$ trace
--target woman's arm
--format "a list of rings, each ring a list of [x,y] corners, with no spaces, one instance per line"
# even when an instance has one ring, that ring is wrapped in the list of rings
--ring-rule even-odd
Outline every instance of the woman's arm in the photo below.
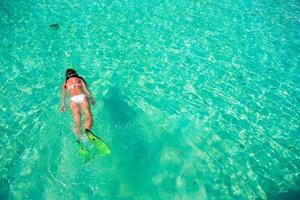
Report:
[[[64,112],[66,111],[65,103],[66,95],[66,89],[65,82],[62,86],[62,98],[61,111]]]
[[[90,91],[87,87],[87,86],[83,80],[81,80],[81,82],[83,89],[86,94],[88,98],[88,100],[89,98],[91,102],[94,106],[96,102],[95,100],[92,96],[91,92]]]

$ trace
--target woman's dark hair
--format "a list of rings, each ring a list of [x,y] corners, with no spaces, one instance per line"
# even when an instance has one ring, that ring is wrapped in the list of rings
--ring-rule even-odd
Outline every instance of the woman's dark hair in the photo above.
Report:
[[[75,70],[73,69],[67,69],[66,72],[66,78],[65,82],[67,82],[68,79],[74,77],[80,78],[83,82],[87,85],[87,84],[83,77],[79,76]]]

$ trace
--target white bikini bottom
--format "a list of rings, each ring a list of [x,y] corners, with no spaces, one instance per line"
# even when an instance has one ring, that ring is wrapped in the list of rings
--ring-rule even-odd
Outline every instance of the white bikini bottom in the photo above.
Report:
[[[81,104],[86,96],[83,94],[79,94],[81,95],[78,95],[71,97],[71,100],[76,103],[79,104]]]

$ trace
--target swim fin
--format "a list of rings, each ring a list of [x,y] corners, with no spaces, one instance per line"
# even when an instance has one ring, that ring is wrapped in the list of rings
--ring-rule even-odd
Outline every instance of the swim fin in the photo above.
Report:
[[[110,153],[110,149],[108,145],[100,138],[98,137],[89,130],[87,129],[85,129],[85,133],[87,134],[88,139],[92,142],[96,149],[104,155],[109,155]]]
[[[78,140],[77,141],[77,142],[79,146],[79,153],[80,157],[84,159],[86,162],[90,160],[91,160],[92,157],[89,150]]]

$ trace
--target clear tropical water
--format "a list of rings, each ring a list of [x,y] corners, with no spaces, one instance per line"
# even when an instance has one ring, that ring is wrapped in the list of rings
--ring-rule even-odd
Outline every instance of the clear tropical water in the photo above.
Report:
[[[215,0],[191,1],[152,1],[130,0],[126,1],[76,0],[1,0],[0,5],[0,143],[0,199],[107,199],[146,200],[259,199],[291,199],[299,197],[300,185],[299,137],[300,111],[300,71],[299,66],[300,32],[300,3],[296,0],[219,1]],[[98,103],[92,109],[95,122],[93,131],[110,145],[112,153],[109,157],[97,156],[87,164],[78,156],[78,148],[72,130],[72,118],[69,108],[66,114],[60,112],[61,87],[66,69],[73,66],[87,81]],[[60,24],[58,29],[48,27],[53,23]]]

